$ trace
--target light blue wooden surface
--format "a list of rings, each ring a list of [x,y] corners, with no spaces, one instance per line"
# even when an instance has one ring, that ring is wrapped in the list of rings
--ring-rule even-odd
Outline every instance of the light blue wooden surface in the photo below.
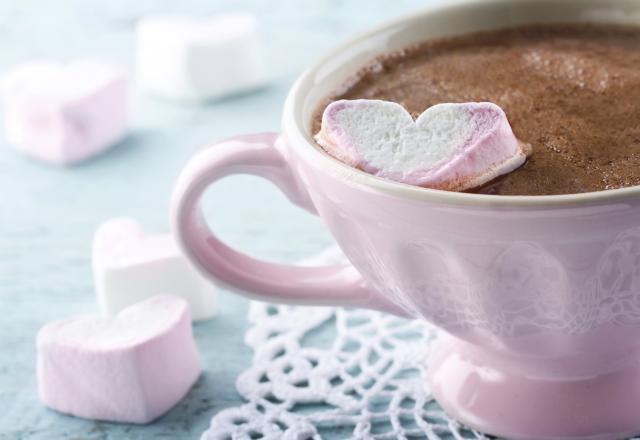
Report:
[[[64,416],[43,408],[37,401],[35,373],[35,336],[40,325],[69,315],[96,312],[90,268],[90,243],[96,226],[111,216],[133,216],[157,231],[167,230],[169,194],[176,176],[189,157],[206,143],[240,133],[278,130],[281,108],[288,89],[297,75],[322,52],[355,32],[426,3],[418,0],[301,0],[180,0],[90,0],[0,0],[0,72],[18,62],[38,57],[60,59],[98,55],[133,66],[133,29],[135,20],[146,14],[176,12],[202,16],[226,10],[249,11],[259,15],[273,78],[268,87],[256,93],[199,106],[186,106],[136,95],[134,128],[128,139],[100,158],[73,169],[55,169],[25,159],[6,146],[0,144],[0,439],[89,439],[198,438],[218,410],[242,403],[234,388],[234,379],[250,362],[251,352],[242,344],[246,323],[246,300],[221,291],[221,313],[213,320],[194,327],[206,371],[185,400],[156,423],[143,427],[86,421]],[[278,261],[292,261],[332,243],[318,219],[289,206],[283,196],[265,182],[249,177],[232,177],[213,188],[207,196],[207,211],[214,227],[226,241],[254,255]]]

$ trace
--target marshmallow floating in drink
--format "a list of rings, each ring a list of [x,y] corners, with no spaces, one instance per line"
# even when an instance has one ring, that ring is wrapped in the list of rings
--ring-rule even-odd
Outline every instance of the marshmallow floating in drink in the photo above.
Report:
[[[428,109],[414,121],[410,114],[399,104],[387,101],[364,100],[342,100],[331,103],[324,111],[321,128],[315,139],[328,153],[345,163],[381,177],[413,185],[452,191],[463,191],[480,186],[503,174],[513,171],[524,163],[529,147],[517,140],[502,109],[493,103],[438,104]]]
[[[214,285],[200,274],[181,253],[172,236],[168,234],[147,234],[139,223],[132,219],[116,218],[108,221],[99,227],[95,234],[93,246],[93,265],[95,286],[100,308],[105,314],[112,315],[132,304],[159,294],[169,294],[179,296],[188,302],[193,320],[202,320],[212,317],[216,310],[216,290]]]
[[[183,299],[170,296],[158,296],[125,309],[115,317],[83,316],[53,322],[40,329],[37,338],[38,363],[37,372],[40,398],[43,404],[60,412],[84,418],[119,422],[148,423],[166,412],[185,396],[200,374],[201,364],[193,337],[188,305]]]
[[[128,82],[125,72],[119,67],[97,60],[80,60],[65,64],[46,61],[32,62],[17,66],[2,77],[2,98],[4,110],[4,122],[7,141],[20,151],[37,159],[56,164],[71,164],[85,160],[102,152],[125,136],[128,126]]]
[[[202,20],[176,16],[161,16],[144,18],[137,25],[137,56],[136,65],[138,81],[143,89],[161,96],[177,99],[201,101],[257,88],[265,83],[265,73],[264,60],[255,17],[245,14],[234,13],[216,16]]]

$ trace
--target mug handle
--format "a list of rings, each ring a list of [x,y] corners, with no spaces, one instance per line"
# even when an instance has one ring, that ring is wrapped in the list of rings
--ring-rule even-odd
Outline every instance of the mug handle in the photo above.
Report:
[[[362,307],[403,315],[407,314],[397,306],[366,286],[359,272],[351,264],[313,267],[305,267],[264,262],[237,251],[220,241],[211,231],[202,212],[200,201],[205,190],[219,179],[234,174],[248,174],[264,178],[275,184],[288,198],[291,202],[311,212],[316,213],[306,190],[298,183],[279,146],[283,140],[275,133],[263,133],[235,137],[211,146],[194,157],[182,172],[175,187],[172,200],[172,223],[174,234],[182,250],[205,276],[249,298],[270,302],[305,305],[321,305]]]

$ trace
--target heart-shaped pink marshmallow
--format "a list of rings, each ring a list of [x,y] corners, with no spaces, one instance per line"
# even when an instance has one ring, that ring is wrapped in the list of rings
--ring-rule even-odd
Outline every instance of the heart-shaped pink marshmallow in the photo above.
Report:
[[[132,423],[148,423],[166,412],[185,396],[200,374],[201,364],[193,337],[189,307],[184,300],[171,296],[158,296],[129,307],[114,317],[82,316],[53,322],[44,326],[39,332],[37,338],[39,396],[45,405],[58,411],[83,418]]]
[[[320,132],[315,137],[317,142],[330,154],[345,163],[381,177],[408,184],[453,191],[463,191],[480,186],[503,174],[513,171],[525,162],[528,147],[517,140],[503,110],[493,103],[440,104],[429,108],[414,121],[410,114],[399,104],[385,100],[337,100],[325,108]]]
[[[64,64],[48,61],[35,61],[16,66],[2,76],[0,90],[5,116],[4,121],[7,140],[19,150],[37,159],[56,164],[67,165],[78,163],[101,153],[117,143],[126,135],[129,123],[129,96],[127,75],[122,68],[99,60],[86,59]]]

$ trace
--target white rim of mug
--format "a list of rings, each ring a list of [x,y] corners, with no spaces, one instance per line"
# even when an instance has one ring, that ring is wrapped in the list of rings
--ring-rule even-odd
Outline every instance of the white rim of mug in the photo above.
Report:
[[[550,195],[495,195],[444,191],[410,185],[378,177],[352,167],[332,157],[315,144],[311,135],[303,127],[302,111],[306,94],[305,85],[311,83],[318,71],[329,61],[352,46],[411,21],[418,21],[423,16],[451,8],[480,3],[493,4],[512,3],[518,0],[448,0],[447,2],[441,1],[375,26],[335,47],[327,53],[301,74],[292,87],[286,99],[283,114],[283,131],[292,148],[304,155],[315,166],[325,168],[335,176],[354,185],[364,186],[396,197],[409,198],[417,201],[481,207],[554,207],[609,203],[640,196],[640,186],[634,186],[617,189],[572,194]],[[586,6],[592,2],[581,1]]]

